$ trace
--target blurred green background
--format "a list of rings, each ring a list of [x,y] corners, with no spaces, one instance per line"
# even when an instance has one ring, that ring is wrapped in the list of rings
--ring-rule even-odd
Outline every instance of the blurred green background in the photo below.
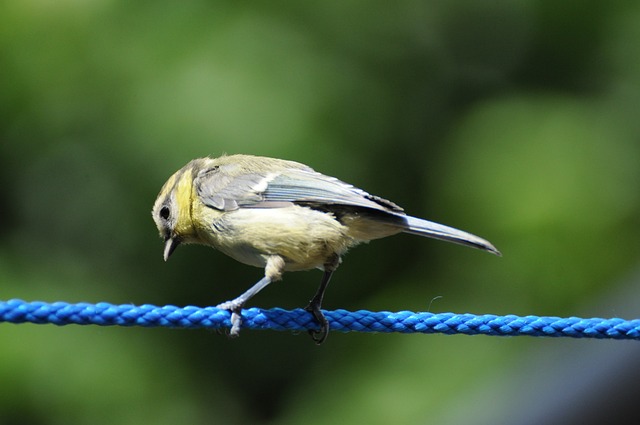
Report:
[[[401,204],[408,213],[471,231],[492,241],[505,254],[503,258],[445,243],[402,235],[359,247],[346,256],[327,293],[325,308],[472,312],[476,313],[640,317],[640,5],[632,2],[563,1],[411,1],[291,2],[47,1],[29,0],[0,2],[0,298],[50,301],[213,305],[238,295],[261,277],[261,271],[240,264],[206,247],[181,247],[167,264],[149,211],[164,180],[193,157],[231,153],[250,153],[296,160]],[[1,324],[0,329],[0,424],[322,424],[326,423],[419,424],[638,423],[635,397],[640,371],[640,348],[633,342],[452,336],[334,334],[319,348],[304,334],[246,331],[235,341],[210,331]],[[252,300],[251,306],[292,308],[304,306],[317,287],[322,272],[290,273]]]

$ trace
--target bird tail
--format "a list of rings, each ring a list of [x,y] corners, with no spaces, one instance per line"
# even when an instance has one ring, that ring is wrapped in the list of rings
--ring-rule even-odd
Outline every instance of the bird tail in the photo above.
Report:
[[[429,237],[485,250],[499,256],[502,254],[488,241],[472,234],[444,225],[410,216],[404,216],[406,223],[403,232],[425,237]]]

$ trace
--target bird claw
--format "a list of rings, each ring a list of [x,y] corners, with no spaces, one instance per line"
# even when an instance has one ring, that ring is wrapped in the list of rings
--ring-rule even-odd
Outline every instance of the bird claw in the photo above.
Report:
[[[232,300],[220,304],[215,307],[222,310],[226,310],[231,312],[231,327],[229,332],[229,336],[234,338],[239,336],[242,322],[241,310],[243,306],[243,304],[236,301],[237,300]]]
[[[329,324],[326,318],[319,307],[312,302],[304,309],[313,315],[315,320],[319,323],[321,329],[317,330],[310,329],[308,332],[313,340],[317,345],[321,345],[326,339],[328,335],[329,331]]]

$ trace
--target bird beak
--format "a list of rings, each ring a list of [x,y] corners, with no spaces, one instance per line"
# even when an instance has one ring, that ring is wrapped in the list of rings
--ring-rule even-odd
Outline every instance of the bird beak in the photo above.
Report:
[[[167,261],[170,256],[177,247],[179,245],[179,241],[177,239],[171,238],[167,238],[165,242],[164,255],[163,254],[164,261]]]

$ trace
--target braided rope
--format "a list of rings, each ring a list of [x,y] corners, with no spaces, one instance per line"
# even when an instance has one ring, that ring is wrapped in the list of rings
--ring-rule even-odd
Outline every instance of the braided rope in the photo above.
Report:
[[[573,317],[569,318],[507,315],[503,316],[445,313],[385,312],[335,310],[324,311],[332,330],[343,332],[369,332],[430,333],[505,336],[533,336],[640,340],[640,319],[633,320],[592,318],[588,319]],[[184,328],[210,328],[217,329],[230,327],[230,312],[212,307],[187,307],[143,305],[115,305],[103,302],[98,303],[32,302],[15,299],[0,302],[0,322],[66,325],[132,326]],[[318,328],[311,314],[302,309],[288,311],[278,308],[266,310],[255,308],[242,310],[243,328],[301,331]]]

